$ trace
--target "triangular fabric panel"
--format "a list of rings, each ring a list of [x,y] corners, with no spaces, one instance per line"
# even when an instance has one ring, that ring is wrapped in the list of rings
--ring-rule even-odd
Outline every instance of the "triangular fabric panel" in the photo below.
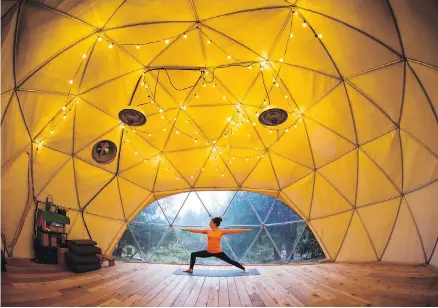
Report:
[[[318,168],[318,172],[338,190],[351,204],[355,204],[357,181],[357,174],[358,154],[357,149],[348,153],[331,163],[319,169]],[[339,172],[340,169],[343,172]]]
[[[401,148],[400,131],[395,130],[373,141],[366,144],[361,147],[376,163],[390,178],[392,182],[396,185],[397,189],[401,191],[402,187],[402,157]]]
[[[438,77],[438,70],[429,67],[425,65],[420,64],[413,62],[409,62],[409,64],[415,72],[420,80],[420,81],[423,86],[433,105],[436,113],[438,110],[438,90],[435,86],[435,83]]]
[[[13,64],[14,44],[14,40],[16,28],[17,14],[18,9],[15,9],[7,15],[3,17],[3,10],[7,3],[3,1],[1,8],[2,10],[1,35],[2,42],[1,65],[2,69],[1,88],[1,94],[14,88],[14,69]]]
[[[244,263],[253,264],[280,262],[282,259],[282,257],[277,250],[266,230],[263,227],[258,236],[249,250],[245,256],[243,260]]]
[[[10,102],[12,100],[12,96],[16,95],[15,94],[15,93],[11,91],[11,92],[4,94],[1,97],[1,120],[3,120],[3,118],[6,112]]]
[[[296,163],[281,156],[271,153],[269,154],[271,160],[274,167],[275,172],[281,188],[289,186],[293,183],[304,177],[313,171],[306,167],[300,165]]]
[[[148,190],[152,191],[155,181],[157,173],[160,160],[151,159],[151,160],[141,162],[135,166],[132,167],[120,173],[120,176]]]
[[[161,208],[159,203],[156,200],[155,202],[147,206],[137,215],[134,217],[133,222],[143,223],[158,224],[162,224],[166,225],[169,224],[169,223]]]
[[[239,191],[235,196],[227,209],[223,218],[223,225],[238,225],[240,224],[245,225],[256,225],[261,223],[258,217],[252,208],[249,202],[245,196],[244,192]]]
[[[236,188],[237,184],[235,180],[223,161],[218,155],[212,154],[207,161],[203,167],[204,170],[202,170],[195,184],[195,187],[203,188],[206,187]]]
[[[79,213],[77,218],[76,219],[71,225],[69,230],[68,235],[69,240],[80,239],[90,239],[89,235],[85,226],[84,220],[82,215],[83,214]]]
[[[387,247],[382,257],[382,261],[393,262],[425,263],[425,258],[421,241],[414,221],[406,201],[402,200],[400,208],[395,225],[393,230]]]
[[[155,183],[153,191],[163,191],[175,189],[180,189],[189,188],[189,185],[179,172],[179,171],[174,168],[166,159],[162,159],[159,166]]]
[[[80,212],[78,211],[72,210],[68,210],[67,212],[67,216],[68,216],[70,220],[70,224],[66,225],[65,226],[67,235],[70,231],[71,230],[73,225],[75,224],[77,219],[82,219],[82,216]]]
[[[258,215],[261,221],[264,222],[270,210],[276,199],[273,198],[273,197],[257,193],[247,192],[245,192],[245,197],[247,198]]]
[[[436,182],[418,190],[405,196],[407,202],[413,215],[415,221],[417,225],[426,254],[427,259],[431,258],[438,236],[438,225],[436,222],[436,217],[438,217],[438,205],[436,201],[438,197],[438,180]]]
[[[125,129],[123,136],[123,141],[121,145],[120,149],[117,150],[121,152],[119,164],[119,170],[124,171],[134,167],[144,162],[144,160],[159,154],[160,151],[154,147],[141,137],[134,129],[130,131]]]
[[[279,200],[275,200],[270,212],[267,218],[265,223],[268,224],[284,223],[289,222],[293,222],[302,220],[302,218],[297,215],[290,207]]]
[[[316,173],[312,173],[299,181],[288,187],[282,190],[282,193],[299,209],[300,213],[304,218],[309,219],[310,215],[310,210],[312,197],[314,192],[315,174]]]
[[[118,220],[125,220],[125,217],[121,201],[121,199],[118,187],[117,179],[115,177],[104,189],[100,191],[96,197],[89,203],[85,209],[85,212]]]
[[[199,191],[195,193],[197,194],[209,213],[213,217],[218,217],[223,215],[230,204],[232,200],[235,196],[236,192],[230,191],[218,191],[213,194],[209,192]]]
[[[75,173],[75,178],[77,186],[79,196],[80,206],[83,207],[89,202],[91,198],[95,196],[113,177],[113,175],[104,170],[100,169],[78,159],[74,159]]]
[[[199,226],[203,226],[207,227],[210,221],[210,217],[198,196],[195,192],[191,192],[188,197],[185,201],[182,207],[172,225],[178,225]]]
[[[132,219],[132,214],[145,202],[151,197],[151,193],[148,191],[120,177],[117,177],[123,208],[126,219]]]
[[[68,208],[79,209],[79,207],[76,189],[73,160],[69,159],[67,163],[63,166],[61,170],[57,171],[55,175],[51,177],[50,181],[38,195],[39,199],[42,200],[49,195],[52,195],[54,200],[55,204]]]
[[[356,77],[351,78],[350,81],[363,91],[373,102],[379,106],[391,117],[393,121],[398,122],[400,114],[402,101],[404,65],[401,63],[383,67],[363,74]]]
[[[342,213],[325,218],[309,221],[323,245],[327,250],[331,259],[335,259],[338,253],[345,236],[347,230],[353,213],[353,211],[347,211],[349,212]]]
[[[352,208],[346,199],[322,176],[317,173],[316,174],[314,192],[313,199],[311,207],[310,219],[314,219],[331,215],[349,210]]]
[[[91,215],[84,213],[84,219],[91,236],[91,239],[97,242],[98,246],[102,249],[102,252],[106,252],[112,243],[116,236],[120,233],[121,229],[126,227],[126,224],[122,221],[113,220]]]
[[[307,130],[309,137],[313,155],[315,162],[317,168],[329,163],[345,154],[350,151],[355,147],[353,143],[351,143],[333,132],[311,120],[305,120],[306,124]]]
[[[358,183],[357,196],[356,202],[358,206],[376,203],[387,200],[400,194],[399,193],[392,183],[368,156],[361,151],[359,151]]]
[[[346,261],[365,262],[376,261],[377,257],[371,242],[363,225],[358,214],[355,212],[353,215],[351,222],[344,241],[337,257],[335,260],[341,262]]]
[[[403,185],[404,191],[410,191],[438,179],[438,156],[431,153],[407,134],[401,131],[401,137],[403,153],[403,179],[404,181]]]
[[[402,129],[404,129],[421,141],[436,154],[438,154],[438,145],[437,138],[433,137],[438,135],[438,121],[432,110],[432,108],[413,73],[412,73],[411,69],[407,69],[406,74],[406,87],[403,108],[403,112],[400,124]]]
[[[169,231],[169,226],[135,223],[130,223],[129,227],[133,236],[137,243],[142,253],[146,260],[144,260],[148,262],[154,250],[163,238],[163,236]]]
[[[159,245],[154,251],[151,257],[150,262],[159,263],[187,263],[189,258],[186,252],[177,236],[171,228],[166,234]],[[172,254],[168,253],[170,248],[172,248]]]
[[[391,200],[373,205],[359,208],[357,210],[376,250],[379,259],[380,259],[388,242],[390,236],[395,223],[395,221],[399,208],[400,202],[400,198],[396,198]]]
[[[266,189],[273,190],[277,190],[279,189],[277,181],[277,177],[273,169],[272,164],[270,160],[269,155],[265,155],[259,162],[243,184],[243,187],[254,188]]]

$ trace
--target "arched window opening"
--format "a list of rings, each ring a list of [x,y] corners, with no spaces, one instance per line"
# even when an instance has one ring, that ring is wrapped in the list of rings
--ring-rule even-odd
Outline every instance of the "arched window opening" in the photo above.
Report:
[[[225,253],[234,259],[246,264],[266,264],[311,261],[326,258],[316,239],[304,220],[288,206],[276,198],[252,192],[238,191],[199,191],[179,194],[167,197],[154,202],[141,211],[129,225],[114,251],[114,256],[120,259],[128,261],[141,261],[157,263],[189,263],[190,252],[206,249],[206,235],[184,232],[181,228],[207,228],[211,217],[220,216],[224,217],[220,228],[250,228],[250,232],[233,234],[224,236],[221,246]],[[198,259],[198,264],[218,264],[223,262],[215,258]]]

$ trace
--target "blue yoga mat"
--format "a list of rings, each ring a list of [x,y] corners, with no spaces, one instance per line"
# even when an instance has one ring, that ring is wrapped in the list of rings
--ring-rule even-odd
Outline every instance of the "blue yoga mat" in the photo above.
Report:
[[[246,274],[241,270],[220,270],[198,269],[194,269],[193,273],[187,273],[183,271],[185,270],[180,268],[173,273],[176,275],[199,276],[212,277],[228,277],[243,276],[247,276],[260,275],[259,271],[256,269],[249,269],[247,274]]]

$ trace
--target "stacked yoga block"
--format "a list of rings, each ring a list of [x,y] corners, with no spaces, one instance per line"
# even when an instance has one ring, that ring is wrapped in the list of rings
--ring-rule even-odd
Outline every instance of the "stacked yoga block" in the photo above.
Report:
[[[65,254],[65,259],[67,267],[72,271],[76,273],[81,273],[96,270],[101,268],[101,249],[98,247],[96,242],[91,240],[69,240],[67,244],[68,250]]]

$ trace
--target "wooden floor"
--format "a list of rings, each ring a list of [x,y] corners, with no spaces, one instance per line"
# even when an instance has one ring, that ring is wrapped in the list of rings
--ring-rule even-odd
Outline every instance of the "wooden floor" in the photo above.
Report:
[[[377,306],[438,306],[438,274],[427,267],[392,265],[379,263],[356,265],[350,264],[328,263],[305,265],[263,266],[256,267],[262,275],[242,277],[214,277],[176,276],[171,273],[181,266],[132,263],[117,263],[115,267],[107,268],[84,274],[74,274],[60,269],[54,265],[38,265],[25,260],[9,260],[8,273],[2,273],[2,285],[1,306],[8,306],[187,306]],[[209,266],[202,268],[230,269],[226,266]]]

